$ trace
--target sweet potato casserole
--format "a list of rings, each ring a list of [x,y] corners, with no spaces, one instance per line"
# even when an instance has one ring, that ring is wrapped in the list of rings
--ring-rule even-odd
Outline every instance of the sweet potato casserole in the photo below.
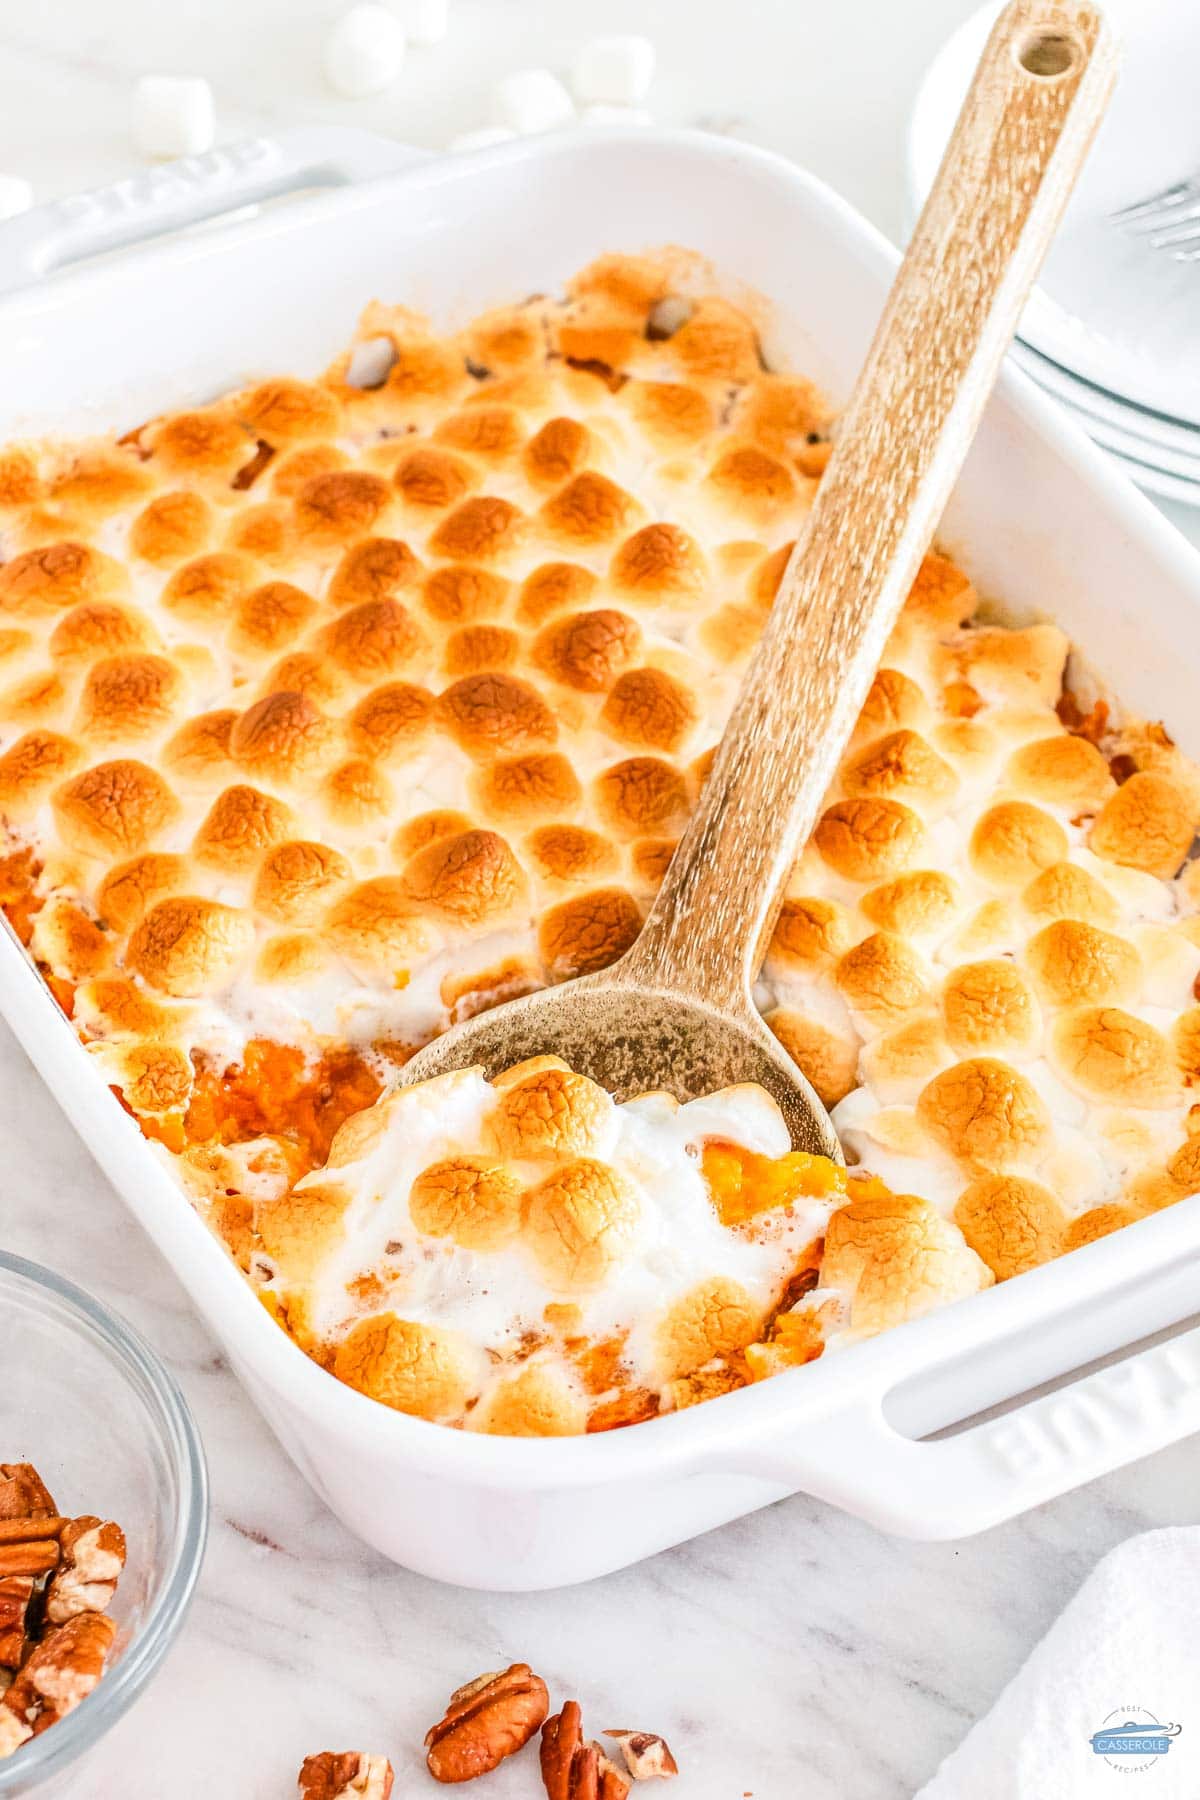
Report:
[[[537,297],[442,337],[406,310],[370,306],[353,345],[319,380],[271,379],[100,442],[15,444],[0,452],[0,890],[8,919],[113,1088],[286,1332],[341,1379],[404,1411],[486,1432],[564,1433],[628,1423],[738,1386],[1031,1268],[1200,1187],[1191,1087],[1200,1075],[1200,866],[1191,861],[1200,779],[1162,730],[1078,701],[1058,628],[990,623],[966,574],[940,553],[927,557],[781,913],[759,991],[767,1019],[833,1111],[851,1169],[791,1153],[779,1113],[758,1090],[737,1089],[682,1108],[659,1094],[620,1105],[554,1059],[393,1091],[411,1049],[472,1010],[610,961],[632,941],[685,821],[829,450],[829,412],[807,381],[765,368],[752,315],[708,291],[684,258],[602,258],[556,299]]]

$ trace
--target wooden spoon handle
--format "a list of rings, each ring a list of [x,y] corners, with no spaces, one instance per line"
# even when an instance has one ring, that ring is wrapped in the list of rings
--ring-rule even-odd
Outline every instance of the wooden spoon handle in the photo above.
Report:
[[[792,862],[812,827],[900,610],[967,452],[1002,358],[1111,92],[1119,59],[1114,37],[1089,0],[1012,0],[993,30],[836,437],[835,447],[750,665],[702,795],[638,941],[606,979],[687,994],[741,1012],[769,940]]]

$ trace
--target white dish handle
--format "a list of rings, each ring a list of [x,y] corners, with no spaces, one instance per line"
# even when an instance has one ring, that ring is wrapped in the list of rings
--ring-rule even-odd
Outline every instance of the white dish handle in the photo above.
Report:
[[[805,1440],[794,1446],[776,1446],[754,1458],[754,1472],[774,1475],[902,1535],[941,1538],[964,1536],[991,1527],[1200,1430],[1200,1327],[1194,1327],[946,1437],[920,1439],[904,1435],[887,1419],[887,1396],[857,1396],[853,1403],[805,1426]]]
[[[307,189],[347,185],[396,172],[424,158],[427,153],[356,127],[316,125],[238,141],[199,155],[158,164],[109,185],[63,198],[32,210],[0,226],[0,293],[22,288],[73,263],[271,199]]]

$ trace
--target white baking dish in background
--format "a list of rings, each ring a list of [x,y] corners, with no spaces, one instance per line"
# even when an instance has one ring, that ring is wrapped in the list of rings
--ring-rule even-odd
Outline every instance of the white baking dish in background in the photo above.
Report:
[[[800,1489],[899,1533],[936,1539],[980,1530],[1200,1428],[1200,1327],[1170,1331],[1200,1310],[1200,1198],[1191,1199],[1012,1282],[752,1388],[628,1429],[574,1440],[510,1440],[452,1431],[392,1412],[334,1381],[280,1333],[113,1096],[10,933],[0,939],[0,1008],[83,1138],[191,1293],[268,1422],[314,1487],[350,1528],[394,1559],[439,1579],[515,1591],[574,1582],[616,1568]],[[704,253],[734,296],[744,283],[771,301],[767,354],[815,377],[836,400],[847,396],[889,283],[896,253],[846,205],[801,171],[766,153],[712,136],[619,130],[536,140],[434,163],[350,132],[303,132],[170,167],[103,193],[40,210],[0,230],[0,436],[128,426],[266,372],[315,372],[331,359],[371,296],[412,304],[446,325],[560,282],[599,252],[679,243]],[[1163,720],[1187,750],[1200,756],[1194,673],[1200,662],[1200,559],[1017,374],[1004,375],[947,515],[943,540],[1013,613],[1055,617],[1130,707]],[[21,285],[75,259],[271,193],[343,182],[329,191]],[[1038,1396],[1028,1391],[1136,1343],[1137,1351]],[[1022,1394],[1003,1415],[947,1429]]]

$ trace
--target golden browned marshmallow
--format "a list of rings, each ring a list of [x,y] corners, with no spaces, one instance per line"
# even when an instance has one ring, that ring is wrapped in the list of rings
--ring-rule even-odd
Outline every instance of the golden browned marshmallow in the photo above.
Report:
[[[1044,1104],[1030,1082],[1005,1062],[987,1056],[963,1060],[934,1077],[922,1091],[917,1103],[918,1118],[933,1138],[965,1167],[982,1171],[1003,1172],[1038,1158],[1050,1139],[1050,1121]]]
[[[495,466],[511,462],[523,446],[526,435],[519,416],[511,406],[480,404],[447,414],[438,424],[433,433],[435,441]]]
[[[253,454],[254,442],[232,415],[215,408],[175,414],[142,432],[142,442],[152,452],[154,465],[181,477],[226,485]]]
[[[771,962],[786,971],[826,968],[843,956],[853,943],[854,927],[849,911],[837,902],[816,896],[806,896],[785,900],[778,916],[768,954]]]
[[[1064,1253],[1096,1241],[1133,1222],[1136,1214],[1129,1208],[1113,1202],[1093,1208],[1069,1222],[1063,1236],[1061,1248]]]
[[[270,491],[276,499],[294,499],[307,482],[315,476],[332,472],[349,466],[349,457],[335,445],[325,443],[307,444],[272,458],[270,465]]]
[[[705,483],[707,491],[729,511],[756,529],[771,526],[796,505],[797,480],[786,464],[751,443],[726,449],[709,468]]]
[[[582,470],[596,454],[597,444],[585,425],[570,417],[560,415],[547,421],[524,447],[521,460],[525,476],[532,486],[544,489],[556,489]]]
[[[395,790],[387,775],[369,759],[351,758],[337,765],[324,779],[320,792],[327,813],[334,822],[349,831],[368,830],[391,816],[395,806]]]
[[[321,636],[321,647],[339,667],[359,682],[372,684],[400,673],[418,658],[425,646],[425,637],[408,610],[394,597],[360,603],[343,611]]]
[[[1185,1085],[1189,1087],[1200,1085],[1200,1007],[1193,1007],[1180,1014],[1172,1026],[1171,1036],[1177,1069]]]
[[[334,947],[351,961],[393,975],[430,944],[430,933],[419,903],[414,900],[406,880],[398,876],[379,876],[360,883],[338,898],[326,916],[327,931]]]
[[[954,881],[940,870],[921,870],[902,875],[864,894],[859,905],[872,924],[904,936],[918,936],[942,932],[950,925],[961,905],[961,897]]]
[[[276,934],[263,940],[254,964],[255,976],[263,982],[273,984],[302,984],[312,981],[327,968],[330,958],[329,950],[324,940],[314,933],[300,931]]]
[[[83,543],[66,541],[23,552],[0,566],[0,614],[37,617],[63,612],[82,603],[120,599],[128,587],[126,573],[117,561]]]
[[[20,725],[52,727],[65,721],[67,711],[68,689],[55,670],[40,671],[6,690],[0,698],[0,707],[10,722]]]
[[[855,728],[854,739],[855,743],[872,743],[881,737],[906,730],[911,731],[926,724],[929,714],[929,706],[922,691],[915,681],[901,671],[882,667],[875,676]]]
[[[517,617],[522,624],[537,627],[562,612],[586,606],[598,584],[597,576],[576,563],[556,561],[542,564],[529,575],[522,584],[517,605]]]
[[[253,923],[245,914],[233,908],[197,896],[173,896],[155,902],[130,936],[125,956],[127,966],[160,992],[186,998],[210,992],[224,984],[244,961],[253,944]]]
[[[479,1389],[484,1373],[482,1355],[458,1332],[400,1319],[394,1312],[384,1312],[359,1321],[336,1349],[333,1372],[350,1386],[399,1411],[430,1420],[450,1421],[459,1417]]]
[[[511,553],[523,540],[526,522],[524,514],[510,502],[494,495],[476,495],[463,500],[445,516],[429,540],[429,550],[433,555],[457,562],[488,563]]]
[[[584,1158],[563,1165],[525,1195],[521,1236],[533,1255],[543,1279],[553,1291],[568,1293],[590,1289],[600,1285],[631,1246],[639,1221],[639,1204],[634,1190],[617,1171],[598,1161]]]
[[[760,1336],[763,1315],[743,1285],[727,1277],[717,1276],[701,1283],[673,1304],[656,1325],[655,1336],[658,1358],[668,1380],[688,1375],[714,1359],[740,1350]]]
[[[699,709],[694,696],[685,685],[660,668],[646,667],[628,670],[614,681],[600,716],[601,727],[613,738],[632,747],[675,754],[684,746],[698,723]]]
[[[100,917],[114,932],[127,933],[141,920],[150,906],[163,897],[186,890],[190,880],[190,866],[184,857],[168,853],[147,852],[117,864],[106,873],[97,890],[96,901]]]
[[[942,993],[942,1007],[948,1040],[958,1053],[1017,1053],[1031,1049],[1039,1036],[1041,1022],[1038,1006],[1025,976],[1010,960],[999,958],[960,965],[947,979]]]
[[[442,663],[445,673],[452,678],[493,670],[504,670],[515,664],[521,652],[522,640],[518,632],[503,626],[476,622],[453,632],[445,639]]]
[[[621,390],[620,397],[650,444],[658,450],[672,451],[696,444],[713,428],[714,405],[699,388],[683,383],[631,379]]]
[[[849,1297],[851,1330],[857,1335],[883,1330],[992,1284],[992,1273],[963,1239],[957,1228],[925,1201],[913,1196],[891,1195],[885,1198],[861,1198],[833,1212],[827,1227],[821,1273],[822,1285],[840,1290]]]
[[[1124,939],[1078,919],[1059,919],[1036,934],[1026,946],[1026,959],[1040,993],[1055,1006],[1070,1006],[1125,1001],[1134,996],[1141,977],[1141,960],[1136,949]]]
[[[754,378],[761,372],[762,365],[757,331],[747,315],[731,303],[719,297],[707,297],[696,301],[688,318],[670,338],[671,351],[685,373],[692,377],[743,383]]]
[[[144,763],[129,759],[118,759],[93,765],[58,788],[53,797],[54,814],[63,839],[74,848],[93,855],[128,856],[149,845],[178,814],[178,802],[161,777]]]
[[[954,1218],[968,1244],[986,1263],[997,1280],[1005,1280],[1052,1259],[1060,1253],[1067,1222],[1062,1206],[1047,1188],[1029,1178],[1011,1175],[984,1175],[971,1182],[957,1201]]]
[[[179,1046],[151,1042],[125,1045],[113,1051],[105,1063],[106,1071],[120,1088],[127,1103],[138,1112],[158,1116],[186,1109],[193,1086],[193,1071],[190,1059]]]
[[[411,858],[404,871],[405,887],[418,909],[445,923],[473,929],[511,913],[524,893],[523,875],[507,841],[494,831],[473,829],[456,836],[440,838]]]
[[[235,762],[253,774],[284,783],[302,780],[319,772],[336,755],[337,730],[307,696],[293,692],[275,692],[255,702],[237,717],[229,733],[229,752]]]
[[[921,1004],[928,994],[926,971],[920,959],[904,939],[889,933],[879,932],[868,936],[841,957],[834,972],[834,979],[851,1008],[873,1026],[890,1025]]]
[[[201,496],[186,489],[180,489],[157,496],[135,519],[130,529],[129,546],[132,553],[157,568],[171,568],[201,554],[211,538],[215,523],[213,510]]]
[[[885,736],[850,758],[841,771],[841,783],[848,796],[884,796],[931,808],[940,808],[950,801],[958,785],[958,778],[950,767],[920,734],[905,728]]]
[[[830,868],[849,879],[862,882],[880,882],[900,874],[917,860],[924,844],[924,828],[919,815],[902,803],[891,799],[870,797],[842,800],[827,808],[813,833],[813,842]]]
[[[159,602],[168,612],[187,622],[203,626],[233,618],[239,603],[254,587],[258,578],[258,568],[250,557],[229,550],[200,556],[176,569],[162,591]]]
[[[295,833],[296,821],[289,807],[279,800],[248,785],[239,784],[224,790],[214,802],[198,830],[192,844],[192,852],[197,861],[220,871],[239,874],[255,868],[266,852]]]
[[[368,536],[347,550],[333,573],[326,597],[328,603],[339,611],[368,602],[386,600],[399,593],[418,588],[424,575],[423,567],[407,544],[398,539]]]
[[[86,449],[52,482],[48,499],[55,513],[77,525],[96,526],[122,509],[135,504],[153,485],[153,478],[141,465],[135,453],[119,447],[103,446],[90,450]]]
[[[1166,878],[1174,877],[1191,845],[1198,819],[1186,793],[1171,777],[1154,771],[1139,771],[1130,776],[1112,795],[1098,814],[1089,836],[1090,848],[1103,859]]]
[[[276,446],[336,433],[341,421],[341,410],[334,396],[324,387],[290,378],[277,377],[258,385],[233,403],[237,413],[252,434]]]
[[[35,504],[41,496],[43,485],[38,465],[38,456],[34,447],[13,443],[0,449],[0,510],[18,512]]]
[[[57,978],[76,981],[96,976],[106,970],[112,959],[114,946],[111,936],[103,930],[75,903],[61,896],[54,896],[48,900],[35,916],[30,947],[35,959],[46,966]]]
[[[455,681],[439,697],[436,710],[444,727],[466,753],[478,757],[534,750],[554,742],[558,732],[553,715],[534,687],[515,677],[501,673],[486,672]]]
[[[1050,1037],[1051,1059],[1066,1080],[1088,1096],[1130,1107],[1164,1107],[1176,1097],[1178,1082],[1168,1041],[1157,1028],[1116,1006],[1089,1006],[1073,1010],[1056,1019]]]
[[[678,768],[657,757],[639,756],[626,759],[604,771],[595,782],[596,803],[603,820],[618,836],[629,838],[667,834],[681,829],[688,815],[689,801],[687,787]]]
[[[571,883],[593,880],[613,872],[618,866],[617,854],[609,840],[593,829],[560,822],[538,827],[525,838],[525,848],[535,873],[544,881]]]
[[[114,602],[88,601],[73,608],[58,621],[48,641],[49,651],[57,662],[74,667],[83,666],[125,652],[143,651],[157,648],[154,632],[144,616]]]
[[[422,604],[426,613],[439,623],[449,625],[469,624],[495,617],[505,608],[510,592],[510,583],[493,572],[465,563],[437,568],[425,579],[422,590]]]
[[[382,476],[352,469],[335,471],[314,476],[302,486],[294,501],[296,525],[303,541],[312,548],[321,549],[351,543],[356,539],[374,533],[383,522],[392,503],[392,488]]]
[[[1084,922],[1100,927],[1111,927],[1117,923],[1120,913],[1117,902],[1105,885],[1086,869],[1066,861],[1055,863],[1043,869],[1025,889],[1022,898],[1024,906],[1035,919],[1059,920],[1070,919]]]
[[[858,1045],[851,1040],[841,1036],[801,1012],[787,1008],[777,1008],[766,1015],[766,1022],[810,1083],[823,1105],[832,1108],[857,1085]]]
[[[1041,870],[1065,859],[1068,849],[1066,830],[1050,815],[1026,801],[999,802],[979,817],[969,842],[972,865],[985,880],[1002,887],[1024,886]]]
[[[939,658],[945,680],[963,679],[990,699],[1021,702],[1040,701],[1053,706],[1060,696],[1063,670],[1069,645],[1066,636],[1055,626],[1041,624],[1019,630],[997,627],[968,630]]]
[[[557,981],[592,972],[611,964],[633,944],[642,926],[641,912],[632,896],[620,887],[595,888],[550,908],[540,918],[537,937],[539,952],[549,980]]]
[[[567,815],[577,810],[582,798],[582,789],[574,769],[566,757],[556,752],[532,752],[520,757],[502,757],[481,769],[475,778],[474,789],[484,815],[502,823],[528,823],[535,819]]]
[[[914,1100],[931,1077],[954,1059],[940,1020],[936,1016],[920,1015],[882,1033],[862,1049],[861,1064],[864,1078],[884,1103]]]
[[[12,817],[35,811],[45,798],[47,791],[73,770],[83,758],[83,750],[76,740],[46,729],[34,729],[23,734],[0,755],[0,808]]]
[[[540,1067],[521,1065],[507,1073],[499,1101],[489,1117],[488,1127],[501,1155],[516,1160],[555,1161],[596,1154],[614,1108],[611,1098],[595,1083],[565,1067]],[[530,1071],[521,1076],[522,1067]]]
[[[409,1210],[414,1226],[425,1235],[448,1238],[461,1248],[484,1252],[496,1250],[515,1239],[521,1227],[522,1182],[500,1162],[480,1155],[458,1155],[431,1164],[418,1175],[409,1193]]]
[[[608,545],[622,532],[630,527],[642,513],[640,505],[622,488],[608,477],[594,470],[586,470],[571,480],[541,507],[538,517],[549,538],[582,549]]]
[[[442,808],[417,815],[398,828],[392,839],[393,855],[402,863],[430,845],[442,840],[457,836],[472,829],[473,822],[469,816],[455,809]]]
[[[658,522],[643,527],[631,535],[622,545],[611,562],[610,579],[615,589],[625,597],[643,604],[673,606],[694,605],[703,599],[708,573],[705,561],[695,540],[678,526],[665,522]]]
[[[1013,753],[1007,767],[1008,780],[1018,792],[1043,801],[1085,811],[1095,811],[1115,792],[1115,784],[1104,758],[1094,745],[1082,738],[1064,733],[1026,743]]]
[[[193,786],[204,786],[232,772],[233,766],[230,751],[230,738],[239,714],[231,709],[218,709],[195,717],[179,729],[168,742],[161,753],[163,762],[181,782]]]
[[[268,670],[261,685],[260,698],[280,690],[301,693],[321,710],[341,710],[347,705],[354,683],[325,657],[312,651],[298,650],[284,656]]]
[[[292,583],[279,580],[263,584],[246,593],[235,603],[229,635],[230,646],[240,656],[254,658],[276,655],[294,641],[316,615],[317,607],[312,597]]]
[[[348,743],[356,754],[386,762],[399,761],[412,752],[430,733],[434,710],[434,697],[429,690],[406,682],[391,682],[374,688],[357,703],[346,723]]]
[[[952,561],[935,551],[926,553],[905,604],[905,612],[910,619],[941,633],[950,631],[966,622],[975,610],[977,596],[968,578]]]
[[[83,983],[76,989],[74,1017],[91,1038],[122,1039],[164,1039],[183,1024],[189,1009],[164,1005],[150,996],[131,978],[120,976],[104,976]]]
[[[540,632],[532,647],[531,656],[535,666],[558,682],[582,692],[601,693],[608,689],[622,669],[626,668],[641,649],[642,635],[639,626],[627,614],[611,609],[601,609],[558,616]]]
[[[544,1360],[534,1360],[524,1365],[516,1375],[497,1382],[472,1410],[467,1419],[467,1429],[498,1435],[525,1437],[550,1437],[574,1435],[585,1430],[586,1413],[582,1402],[572,1390],[563,1373]]]
[[[91,743],[130,743],[165,730],[180,703],[180,670],[166,657],[133,652],[117,657],[104,657],[88,670],[79,705],[78,730]]]

